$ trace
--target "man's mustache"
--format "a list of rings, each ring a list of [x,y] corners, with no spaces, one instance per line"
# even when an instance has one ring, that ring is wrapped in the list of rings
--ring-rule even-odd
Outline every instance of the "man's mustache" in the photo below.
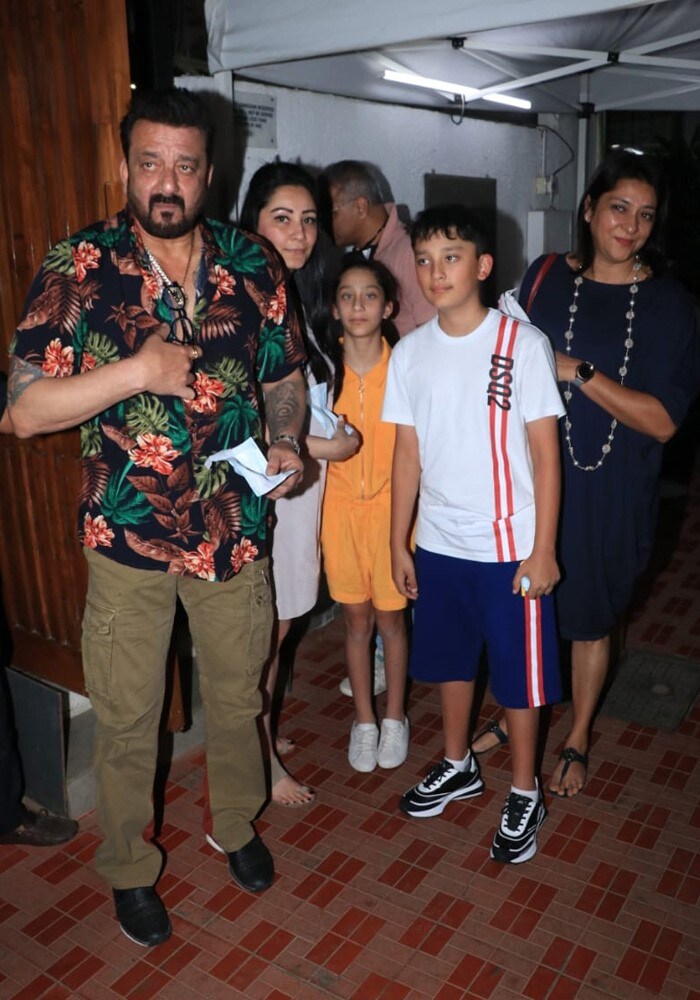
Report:
[[[153,194],[149,200],[149,211],[150,213],[157,204],[166,205],[177,205],[184,213],[185,207],[184,199],[177,195],[166,196],[168,195]]]

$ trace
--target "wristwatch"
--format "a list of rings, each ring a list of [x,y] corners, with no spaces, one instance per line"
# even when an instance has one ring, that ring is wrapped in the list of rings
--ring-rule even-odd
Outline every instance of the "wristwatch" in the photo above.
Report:
[[[300,454],[300,446],[297,438],[292,435],[286,434],[279,434],[271,441],[271,445],[284,442],[289,443],[298,455]]]
[[[575,372],[574,383],[579,386],[588,383],[594,376],[597,370],[594,364],[587,361],[583,361],[576,367]]]

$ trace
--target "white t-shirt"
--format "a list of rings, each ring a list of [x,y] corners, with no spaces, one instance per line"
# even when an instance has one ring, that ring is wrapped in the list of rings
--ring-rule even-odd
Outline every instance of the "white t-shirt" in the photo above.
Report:
[[[530,554],[534,540],[535,514],[532,466],[525,424],[547,416],[563,416],[564,409],[557,385],[553,351],[545,335],[536,328],[491,309],[481,325],[468,335],[453,338],[442,331],[436,318],[404,337],[392,351],[382,414],[383,421],[415,426],[419,444],[421,475],[416,544],[428,551],[476,561],[497,562],[522,560]]]

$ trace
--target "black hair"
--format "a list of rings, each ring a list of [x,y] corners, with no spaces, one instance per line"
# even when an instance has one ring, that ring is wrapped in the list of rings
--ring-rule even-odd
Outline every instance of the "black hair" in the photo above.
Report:
[[[386,303],[391,302],[393,307],[391,315],[382,320],[381,327],[382,336],[392,348],[396,344],[399,338],[393,319],[398,309],[398,283],[389,269],[378,260],[365,258],[361,253],[354,251],[345,254],[341,261],[339,270],[333,283],[331,299],[334,303],[344,274],[351,270],[362,269],[371,272],[382,292]],[[331,334],[328,350],[335,367],[334,395],[337,400],[342,390],[344,371],[343,349],[340,340],[342,329],[340,321],[333,319],[330,329]]]
[[[665,264],[665,255],[663,237],[668,205],[667,188],[660,163],[649,156],[632,153],[626,150],[618,150],[608,154],[593,173],[578,207],[577,220],[577,259],[582,270],[586,270],[593,263],[595,251],[589,225],[584,216],[595,207],[601,196],[614,189],[621,180],[635,180],[643,182],[652,187],[656,194],[657,204],[653,228],[646,242],[637,255],[656,275],[663,271]]]
[[[141,120],[176,127],[192,127],[200,130],[205,138],[207,162],[211,164],[214,133],[213,123],[206,105],[199,95],[184,88],[171,87],[146,91],[136,90],[133,94],[129,108],[119,125],[121,145],[125,158],[128,162],[132,131],[136,123]]]
[[[477,256],[490,252],[490,243],[486,230],[477,214],[463,205],[456,203],[447,203],[428,208],[418,214],[412,223],[410,231],[411,242],[414,249],[417,242],[427,240],[436,235],[442,235],[449,239],[460,239],[474,244]]]
[[[322,353],[308,336],[307,323],[311,327],[316,343],[325,346],[330,315],[324,257],[318,240],[303,268],[298,280],[295,272],[290,275],[289,284],[293,300],[293,305],[297,312],[310,368],[317,382],[333,383],[333,375]],[[256,233],[261,210],[267,205],[277,189],[283,186],[301,187],[309,193],[318,210],[318,196],[316,184],[312,176],[299,164],[277,160],[260,166],[251,179],[240,213],[239,226]]]
[[[317,191],[314,179],[302,166],[296,163],[275,160],[261,166],[254,174],[250,181],[240,213],[239,224],[241,228],[256,232],[259,214],[268,203],[277,189],[283,186],[303,187],[317,203]]]

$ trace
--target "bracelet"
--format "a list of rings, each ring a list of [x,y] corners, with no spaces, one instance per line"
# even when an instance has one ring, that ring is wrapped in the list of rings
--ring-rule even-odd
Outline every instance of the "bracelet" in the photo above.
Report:
[[[279,434],[271,441],[271,445],[273,445],[284,442],[289,443],[293,448],[296,454],[300,455],[300,446],[297,438],[292,435],[286,434]]]

